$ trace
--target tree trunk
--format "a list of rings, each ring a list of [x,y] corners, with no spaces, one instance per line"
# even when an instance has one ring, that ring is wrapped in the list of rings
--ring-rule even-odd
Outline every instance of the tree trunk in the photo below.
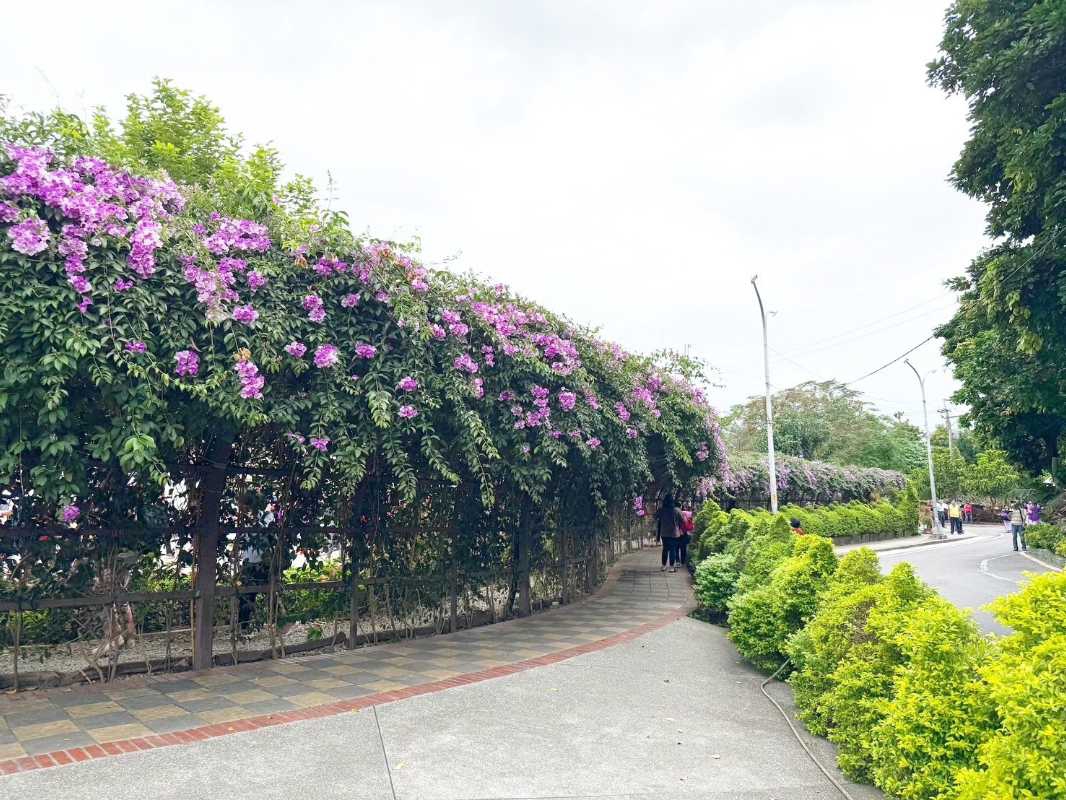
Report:
[[[217,435],[210,449],[200,488],[201,496],[195,548],[196,559],[194,587],[197,593],[194,603],[193,649],[193,670],[204,670],[212,667],[213,655],[213,628],[221,500],[225,489],[227,469],[232,450],[233,434],[227,432]]]

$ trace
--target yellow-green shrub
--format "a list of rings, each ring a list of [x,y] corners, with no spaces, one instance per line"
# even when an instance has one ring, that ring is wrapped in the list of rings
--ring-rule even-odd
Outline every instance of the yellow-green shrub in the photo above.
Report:
[[[724,552],[729,541],[729,532],[727,526],[730,519],[729,515],[722,511],[716,502],[708,499],[701,507],[694,520],[695,528],[692,536],[696,543],[696,561],[701,561],[711,554]]]
[[[737,555],[732,553],[714,553],[700,562],[695,571],[695,594],[700,606],[717,614],[725,613],[729,599],[733,596],[740,573]]]
[[[883,707],[883,718],[872,730],[870,752],[873,763],[872,774],[875,784],[898,800],[947,800],[954,795],[956,770],[977,766],[977,747],[990,736],[995,724],[992,704],[986,684],[978,677],[978,667],[986,658],[991,646],[966,613],[936,595],[912,611],[902,631],[898,646],[905,662],[895,671],[892,696]]]
[[[1039,548],[1054,552],[1062,542],[1066,542],[1066,531],[1056,525],[1047,523],[1037,523],[1026,528],[1025,533],[1026,545],[1031,548]]]
[[[743,576],[738,586],[738,593],[729,603],[730,636],[743,656],[759,668],[769,671],[779,666],[785,659],[783,652],[786,642],[816,611],[819,596],[836,568],[837,560],[830,540],[816,536],[794,537],[792,556],[784,559],[774,567],[767,580],[759,580],[747,591],[740,593],[740,586],[749,575]]]
[[[996,653],[979,671],[988,686],[996,717],[990,728],[991,736],[978,748],[980,767],[959,771],[957,800],[994,800],[1019,798],[1066,799],[1066,573],[1051,573],[1033,577],[1020,593],[998,599],[990,606],[997,619],[1015,632],[1002,640]]]

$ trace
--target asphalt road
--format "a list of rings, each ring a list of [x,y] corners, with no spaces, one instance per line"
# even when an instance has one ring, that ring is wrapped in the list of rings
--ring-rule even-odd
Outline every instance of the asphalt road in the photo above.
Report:
[[[1024,582],[1026,573],[1041,573],[1049,570],[1013,551],[1011,536],[999,525],[974,525],[967,526],[967,532],[972,538],[898,550],[878,550],[883,570],[888,571],[897,564],[905,561],[911,563],[919,577],[939,591],[946,598],[961,607],[973,610],[975,621],[987,632],[1010,633],[1008,629],[998,623],[993,616],[982,608],[997,597],[1018,591]]]

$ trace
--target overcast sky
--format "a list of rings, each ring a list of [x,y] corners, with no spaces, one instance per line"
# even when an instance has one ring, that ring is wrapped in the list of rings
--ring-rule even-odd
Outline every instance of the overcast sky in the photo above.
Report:
[[[42,6],[21,2],[6,8],[0,91],[22,109],[120,107],[125,93],[147,91],[154,75],[211,97],[250,142],[274,142],[293,171],[336,182],[336,204],[348,210],[354,227],[384,237],[420,237],[427,263],[449,259],[461,269],[477,270],[637,351],[686,346],[720,371],[712,398],[721,409],[762,391],[762,340],[751,278],[756,272],[769,310],[773,384],[778,389],[809,379],[852,381],[918,343],[951,314],[954,298],[942,287],[983,245],[983,209],[947,184],[947,174],[967,134],[964,103],[925,85],[925,64],[936,55],[946,0],[799,0],[416,2],[60,2]],[[901,411],[920,425],[921,406],[915,376],[901,363],[858,385],[886,413]],[[934,343],[911,356],[929,378],[931,409],[939,409],[953,386]]]

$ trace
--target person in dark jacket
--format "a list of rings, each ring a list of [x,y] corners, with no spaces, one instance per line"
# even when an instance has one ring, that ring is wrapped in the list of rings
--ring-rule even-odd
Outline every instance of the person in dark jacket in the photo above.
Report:
[[[662,541],[662,564],[661,571],[665,571],[669,562],[670,572],[677,572],[678,554],[681,531],[681,519],[672,494],[668,492],[664,497],[657,518],[657,537]]]

